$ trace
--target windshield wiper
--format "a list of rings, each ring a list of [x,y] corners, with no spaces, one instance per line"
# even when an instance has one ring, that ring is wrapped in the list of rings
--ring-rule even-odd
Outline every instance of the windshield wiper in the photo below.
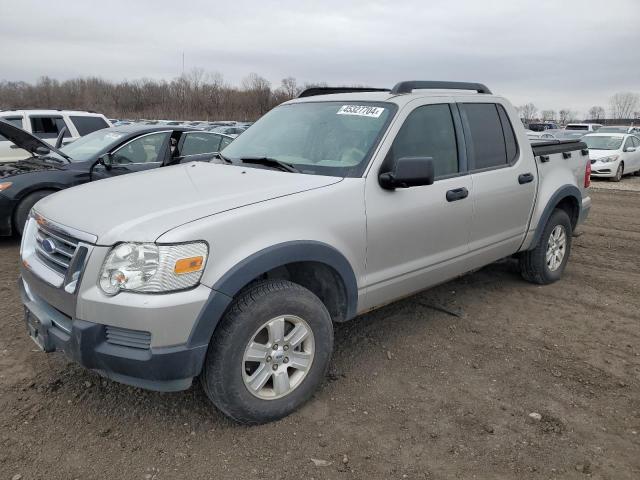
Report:
[[[217,152],[214,154],[214,158],[216,157],[220,159],[229,164],[230,164],[234,163],[228,158],[223,155],[219,152]]]
[[[301,171],[289,163],[283,162],[277,159],[268,157],[245,157],[240,159],[241,162],[245,163],[262,165],[279,169],[283,171],[294,173],[298,173]]]

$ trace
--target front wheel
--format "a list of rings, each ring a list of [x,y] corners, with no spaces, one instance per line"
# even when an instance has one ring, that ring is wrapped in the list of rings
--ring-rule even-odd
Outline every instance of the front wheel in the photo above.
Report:
[[[28,195],[22,199],[16,208],[14,215],[14,227],[17,234],[22,235],[24,228],[29,216],[29,213],[32,208],[38,201],[54,192],[53,190],[39,190]]]
[[[624,164],[621,162],[617,168],[615,176],[610,178],[611,181],[616,182],[620,182],[623,176],[624,172]]]
[[[333,346],[333,325],[327,309],[317,296],[304,287],[285,280],[266,280],[251,285],[239,294],[216,330],[210,343],[201,378],[205,392],[217,408],[236,421],[247,424],[258,424],[279,419],[293,412],[308,400],[324,379],[329,363]]]
[[[539,284],[550,284],[560,279],[566,266],[571,251],[572,229],[570,218],[564,210],[556,209],[551,215],[544,229],[538,245],[534,249],[522,253],[520,257],[520,266],[522,277],[531,282]]]

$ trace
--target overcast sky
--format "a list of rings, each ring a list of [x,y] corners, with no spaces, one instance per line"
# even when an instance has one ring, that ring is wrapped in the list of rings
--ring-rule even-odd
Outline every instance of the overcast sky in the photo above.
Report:
[[[608,107],[608,98],[617,91],[640,91],[640,0],[460,0],[364,1],[354,0],[294,1],[118,0],[65,0],[61,2],[24,0],[0,0],[0,80],[34,81],[41,75],[64,79],[80,76],[98,76],[113,80],[146,78],[169,79],[181,74],[183,51],[186,71],[196,68],[221,73],[227,82],[238,85],[249,72],[258,73],[277,85],[283,77],[294,76],[299,83],[323,81],[335,85],[356,84],[391,87],[396,81],[416,79],[474,81],[485,83],[495,92],[509,97],[515,105],[533,101],[539,109],[567,107],[585,113],[593,104]]]

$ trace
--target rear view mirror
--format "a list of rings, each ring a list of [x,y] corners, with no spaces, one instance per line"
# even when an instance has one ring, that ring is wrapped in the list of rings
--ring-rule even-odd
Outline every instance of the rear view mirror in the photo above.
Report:
[[[379,174],[379,184],[385,189],[407,188],[416,186],[429,185],[433,184],[434,180],[434,171],[433,162],[431,157],[404,157],[397,160],[391,171],[386,172]]]

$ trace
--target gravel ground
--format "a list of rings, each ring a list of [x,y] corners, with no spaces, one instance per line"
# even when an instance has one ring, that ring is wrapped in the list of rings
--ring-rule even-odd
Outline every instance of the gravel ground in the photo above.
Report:
[[[210,406],[198,385],[183,393],[165,394],[148,392],[110,382],[65,360],[61,354],[46,355],[35,350],[25,331],[16,286],[18,247],[16,240],[0,240],[0,479],[166,479],[170,478],[219,479],[305,479],[574,478],[639,479],[640,467],[640,194],[599,188],[593,190],[594,208],[582,235],[576,239],[564,280],[550,286],[536,286],[522,281],[512,261],[505,261],[336,327],[336,349],[327,383],[303,409],[280,422],[252,428],[234,425]]]
[[[640,176],[626,176],[619,182],[612,182],[607,179],[600,179],[592,178],[591,186],[595,189],[618,190],[629,191],[633,191],[640,192]]]

